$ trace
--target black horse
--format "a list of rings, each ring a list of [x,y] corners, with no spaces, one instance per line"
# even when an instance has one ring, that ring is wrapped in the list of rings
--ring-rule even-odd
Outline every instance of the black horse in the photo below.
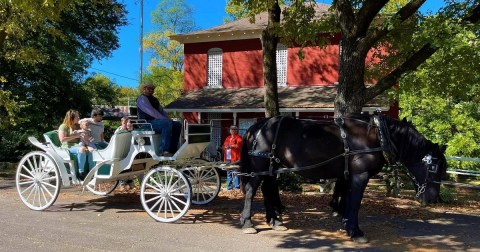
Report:
[[[295,171],[307,178],[314,180],[335,178],[343,183],[336,190],[341,197],[342,205],[343,226],[349,236],[356,242],[368,242],[358,225],[358,214],[365,189],[370,178],[381,171],[386,162],[402,162],[408,169],[414,182],[417,193],[416,197],[426,202],[439,202],[440,180],[446,175],[446,161],[444,155],[444,149],[426,139],[409,123],[392,119],[382,115],[367,115],[354,114],[340,117],[329,123],[307,120],[300,120],[289,117],[274,117],[257,123],[250,127],[244,136],[241,160],[242,185],[245,193],[245,203],[240,220],[245,233],[255,233],[254,225],[251,221],[251,207],[253,198],[262,181],[262,187],[267,221],[275,229],[286,229],[276,214],[283,210],[275,177],[277,173]]]

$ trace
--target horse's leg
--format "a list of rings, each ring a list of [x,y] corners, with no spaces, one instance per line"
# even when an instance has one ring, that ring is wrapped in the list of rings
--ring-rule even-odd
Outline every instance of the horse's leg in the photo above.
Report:
[[[278,184],[276,178],[273,176],[267,176],[264,180],[261,188],[263,193],[265,209],[266,213],[266,220],[272,227],[272,229],[282,231],[288,230],[287,229],[280,220],[277,215],[277,211],[279,212],[283,211],[284,207],[281,203],[279,193]]]
[[[348,181],[350,186],[346,198],[346,207],[342,222],[347,233],[351,237],[353,241],[360,243],[365,243],[369,241],[364,235],[363,231],[360,230],[358,223],[358,216],[362,198],[366,187],[368,183],[369,177],[368,172],[364,172],[359,174],[354,174],[350,177],[350,181]]]
[[[243,232],[249,234],[257,233],[257,232],[251,220],[251,210],[253,199],[262,180],[259,176],[255,176],[248,179],[248,182],[241,184],[244,186],[244,190],[245,200],[244,207],[240,217],[240,224],[243,225],[242,228]]]
[[[348,185],[347,181],[343,178],[338,178],[335,183],[334,190],[332,196],[332,198],[329,204],[332,209],[334,217],[335,216],[339,215],[343,216],[345,211],[345,202],[346,194],[348,190]]]

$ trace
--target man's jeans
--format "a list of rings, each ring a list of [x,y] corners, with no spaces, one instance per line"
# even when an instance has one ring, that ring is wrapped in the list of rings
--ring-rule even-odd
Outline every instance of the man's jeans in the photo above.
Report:
[[[156,134],[161,134],[160,139],[160,145],[158,151],[159,155],[168,150],[170,153],[175,153],[177,149],[178,145],[178,141],[180,136],[181,130],[181,122],[173,121],[169,119],[156,119],[148,121],[151,125]],[[172,141],[173,138],[173,143]]]

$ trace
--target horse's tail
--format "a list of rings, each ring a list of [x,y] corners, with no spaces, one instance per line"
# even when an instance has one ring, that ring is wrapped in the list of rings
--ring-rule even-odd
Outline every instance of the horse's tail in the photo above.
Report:
[[[252,169],[250,159],[248,152],[248,148],[250,143],[248,141],[249,130],[247,130],[247,131],[244,135],[242,141],[243,142],[241,151],[240,162],[240,171],[242,174],[249,173],[253,170]],[[244,194],[245,194],[245,185],[248,181],[250,177],[242,175],[238,177],[240,177],[241,185],[241,189]]]

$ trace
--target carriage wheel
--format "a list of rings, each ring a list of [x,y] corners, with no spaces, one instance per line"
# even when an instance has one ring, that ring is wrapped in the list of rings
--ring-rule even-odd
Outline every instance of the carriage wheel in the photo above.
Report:
[[[107,195],[114,191],[117,186],[120,182],[117,180],[102,181],[96,182],[97,178],[93,178],[86,186],[87,189],[91,192],[96,195],[103,196]]]
[[[60,178],[58,169],[52,158],[45,153],[39,151],[35,151],[29,153],[22,158],[17,168],[16,177],[16,185],[17,191],[23,203],[32,210],[43,210],[51,206],[56,200],[59,194],[61,178]]]
[[[188,179],[192,187],[192,203],[198,205],[203,205],[208,203],[212,201],[218,194],[221,188],[220,183],[220,179],[219,175],[217,171],[214,167],[189,167],[181,169],[181,170]]]
[[[141,201],[144,208],[149,215],[156,220],[162,222],[173,222],[179,219],[185,215],[191,204],[191,187],[187,178],[179,171],[168,166],[162,166],[151,170],[146,175],[142,182],[141,191]]]

